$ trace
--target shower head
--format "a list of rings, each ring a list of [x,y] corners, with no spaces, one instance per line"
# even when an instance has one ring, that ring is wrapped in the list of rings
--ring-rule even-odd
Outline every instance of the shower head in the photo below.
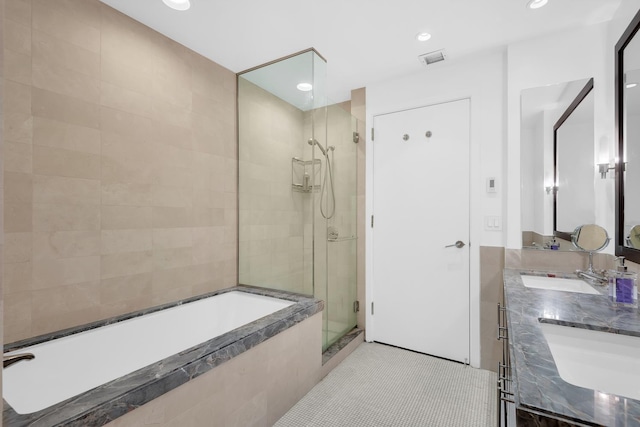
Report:
[[[308,141],[308,144],[312,146],[314,145],[318,146],[318,147],[324,156],[326,156],[327,153],[323,146],[316,140],[314,138],[310,138]]]

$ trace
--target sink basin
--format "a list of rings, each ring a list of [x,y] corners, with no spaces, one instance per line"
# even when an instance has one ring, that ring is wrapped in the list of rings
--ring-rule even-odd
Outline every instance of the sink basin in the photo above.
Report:
[[[590,294],[598,294],[600,293],[583,280],[551,277],[526,275],[522,274],[521,276],[524,286],[530,288],[542,289]]]
[[[625,397],[640,400],[640,337],[617,334],[546,323],[539,323],[549,346],[561,378],[570,384],[610,394],[614,394]]]

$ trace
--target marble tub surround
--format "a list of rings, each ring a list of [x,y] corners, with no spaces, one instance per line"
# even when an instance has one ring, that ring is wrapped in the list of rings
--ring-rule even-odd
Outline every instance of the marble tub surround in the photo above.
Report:
[[[296,302],[295,304],[191,348],[96,388],[84,394],[77,396],[38,412],[23,415],[17,414],[5,401],[3,417],[5,425],[18,426],[51,426],[55,425],[74,426],[101,426],[188,382],[254,347],[322,311],[324,305],[322,301],[295,294],[243,286],[239,286],[115,318],[82,327],[75,328],[22,341],[4,346],[5,352],[123,320],[230,291],[238,291],[278,298]],[[318,342],[318,348],[313,350],[319,352],[322,343]]]
[[[339,353],[353,341],[359,337],[363,334],[364,330],[356,328],[349,332],[339,339],[332,345],[323,352],[322,357],[322,361],[323,365],[329,362],[335,356]]]
[[[521,425],[567,425],[640,426],[640,401],[584,388],[567,383],[560,376],[548,345],[540,327],[541,322],[551,323],[613,333],[640,336],[640,314],[637,309],[617,306],[609,301],[604,286],[593,286],[602,293],[596,295],[526,288],[522,282],[521,273],[547,276],[550,272],[505,269],[504,276],[511,368],[514,385],[517,418]],[[557,277],[576,278],[574,274],[552,273]]]

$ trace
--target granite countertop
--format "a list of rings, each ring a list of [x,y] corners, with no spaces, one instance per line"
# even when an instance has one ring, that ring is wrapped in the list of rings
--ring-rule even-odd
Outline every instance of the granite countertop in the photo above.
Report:
[[[4,400],[3,420],[5,426],[17,427],[22,426],[44,427],[55,426],[101,426],[206,372],[311,316],[322,311],[324,306],[323,301],[314,298],[288,292],[245,286],[237,286],[176,302],[49,334],[10,344],[3,346],[6,352],[128,319],[226,292],[238,291],[278,298],[296,302],[290,306],[207,341],[141,369],[47,408],[30,414],[18,415],[8,403]]]
[[[640,426],[640,401],[611,394],[606,394],[567,383],[560,377],[550,350],[540,327],[540,322],[557,324],[635,336],[640,336],[640,311],[636,308],[618,306],[610,302],[606,294],[606,286],[592,286],[601,293],[597,295],[527,288],[523,284],[520,274],[551,275],[558,277],[577,278],[573,274],[506,269],[504,273],[504,278],[512,378],[514,382],[516,408],[549,417],[581,425],[612,426]]]

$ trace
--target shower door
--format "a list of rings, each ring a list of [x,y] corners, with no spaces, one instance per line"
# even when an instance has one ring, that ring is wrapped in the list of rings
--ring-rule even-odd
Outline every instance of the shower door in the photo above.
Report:
[[[356,290],[356,228],[357,184],[356,180],[357,146],[353,139],[357,124],[356,120],[338,104],[333,104],[313,112],[314,134],[327,154],[322,154],[320,148],[314,148],[314,157],[319,156],[323,165],[319,183],[320,191],[315,195],[313,212],[314,228],[314,295],[325,301],[323,349],[325,349],[356,326],[356,313],[354,305],[357,299]]]

